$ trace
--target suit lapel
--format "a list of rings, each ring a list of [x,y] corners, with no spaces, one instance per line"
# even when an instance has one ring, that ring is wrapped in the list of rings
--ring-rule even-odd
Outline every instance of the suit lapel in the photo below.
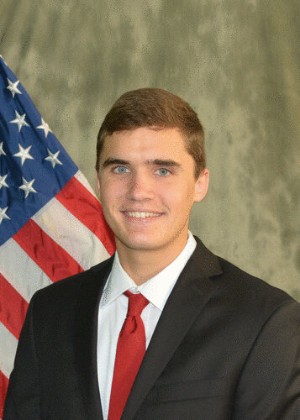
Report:
[[[146,396],[149,392],[178,347],[185,335],[216,289],[218,282],[211,281],[210,277],[222,273],[217,257],[207,250],[201,242],[196,238],[198,243],[196,249],[179,278],[169,298],[163,311],[154,333],[137,376],[123,414],[122,419],[132,419]]]
[[[84,413],[85,418],[92,420],[102,420],[102,413],[97,376],[97,334],[98,312],[99,303],[104,286],[111,270],[112,258],[86,272],[86,279],[83,280],[78,303],[77,315],[75,322],[75,361],[82,395],[85,403],[86,413]]]

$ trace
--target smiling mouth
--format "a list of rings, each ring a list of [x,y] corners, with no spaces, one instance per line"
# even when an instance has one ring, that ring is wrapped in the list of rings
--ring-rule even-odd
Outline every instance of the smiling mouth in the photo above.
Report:
[[[157,217],[161,216],[161,213],[147,212],[134,211],[134,212],[129,211],[125,211],[124,214],[129,217],[139,219],[143,219]]]

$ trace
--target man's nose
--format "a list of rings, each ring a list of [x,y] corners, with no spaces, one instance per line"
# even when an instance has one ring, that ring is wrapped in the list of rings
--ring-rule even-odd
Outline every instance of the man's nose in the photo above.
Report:
[[[128,198],[132,200],[144,200],[153,198],[154,192],[154,188],[153,181],[150,176],[147,175],[143,173],[136,173],[131,176],[130,184],[128,190]]]

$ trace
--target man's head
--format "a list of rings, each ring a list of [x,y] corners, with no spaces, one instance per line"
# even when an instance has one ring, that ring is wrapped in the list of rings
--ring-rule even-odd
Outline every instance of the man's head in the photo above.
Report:
[[[96,170],[99,171],[100,158],[104,142],[107,136],[119,131],[128,131],[143,127],[151,127],[156,129],[171,128],[177,128],[184,137],[187,152],[192,156],[195,163],[195,178],[197,178],[206,165],[204,142],[204,131],[195,111],[191,108],[189,104],[179,97],[165,90],[156,88],[143,88],[127,92],[118,99],[106,116],[102,124],[98,135],[97,146],[97,153]]]
[[[195,113],[188,104],[176,96],[159,89],[142,89],[123,94],[106,116],[99,133],[97,153],[97,177],[99,194],[105,219],[114,233],[118,252],[124,264],[125,254],[129,259],[148,255],[153,260],[154,254],[160,262],[170,263],[186,245],[190,215],[193,204],[203,200],[207,192],[209,181],[209,172],[205,165],[202,127]]]

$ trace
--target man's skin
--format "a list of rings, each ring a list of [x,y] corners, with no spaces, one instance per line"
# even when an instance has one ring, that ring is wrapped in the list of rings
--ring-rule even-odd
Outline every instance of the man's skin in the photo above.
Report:
[[[100,169],[98,174],[98,187],[105,217],[115,235],[117,248],[121,264],[130,277],[138,284],[143,283],[162,270],[176,258],[185,246],[188,234],[188,226],[190,214],[193,203],[201,201],[206,196],[209,180],[209,172],[206,168],[195,178],[195,162],[191,155],[187,152],[183,135],[175,128],[157,129],[146,127],[142,127],[133,130],[116,132],[105,139],[100,161]]]

